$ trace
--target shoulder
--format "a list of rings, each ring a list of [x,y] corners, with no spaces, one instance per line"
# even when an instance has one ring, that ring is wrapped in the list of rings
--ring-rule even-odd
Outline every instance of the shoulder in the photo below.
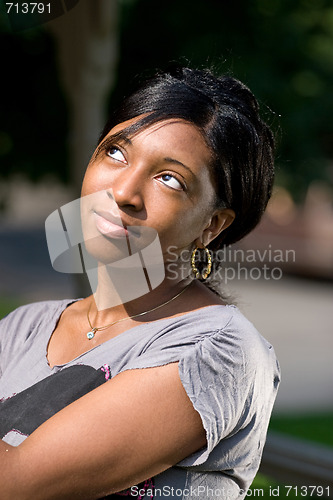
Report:
[[[46,301],[33,303],[19,307],[10,313],[0,321],[0,376],[13,358],[14,353],[17,355],[26,349],[39,344],[32,342],[37,336],[42,336],[46,337],[55,326],[63,310],[70,304],[71,300],[63,300],[59,301]]]
[[[250,321],[234,306],[229,306],[223,311],[218,308],[211,311],[204,311],[205,315],[210,313],[211,317],[207,320],[211,324],[215,322],[215,327],[209,335],[202,336],[201,340],[185,352],[183,357],[179,362],[179,374],[183,385],[194,407],[201,416],[207,435],[207,448],[203,453],[199,453],[182,462],[182,465],[200,465],[223,439],[230,438],[227,442],[223,441],[221,456],[217,459],[225,467],[223,452],[227,454],[230,461],[227,468],[231,469],[240,464],[239,454],[241,449],[249,457],[255,457],[260,443],[264,441],[270,415],[280,381],[279,365],[272,346],[267,340],[262,337]]]
[[[254,358],[257,365],[260,356],[266,356],[271,357],[271,353],[275,357],[273,346],[257,329],[249,319],[245,317],[238,307],[231,305],[233,306],[226,306],[229,314],[227,323],[222,327],[217,329],[215,339],[217,341],[228,344],[228,346],[234,346],[241,351],[243,356],[246,354],[249,362],[249,358]]]
[[[234,456],[232,469],[239,462],[237,452],[248,445],[248,456],[258,451],[258,442],[264,438],[280,378],[280,370],[272,345],[261,335],[250,321],[234,306],[209,306],[173,319],[172,326],[173,330],[168,338],[174,347],[177,341],[180,348],[175,347],[171,350],[178,363],[178,371],[181,382],[192,404],[201,417],[207,438],[207,447],[181,463],[185,466],[199,465],[205,462],[212,451],[223,439],[233,437],[234,450],[230,450],[230,457]],[[150,358],[155,365],[162,355],[157,348]],[[162,347],[162,353],[166,354],[168,347]],[[251,440],[246,444],[247,436],[251,436]],[[228,446],[224,443],[224,451],[228,450]],[[225,466],[221,456],[219,462]]]
[[[238,372],[249,375],[253,372],[257,374],[270,367],[272,372],[277,370],[277,362],[273,346],[259,333],[255,327],[242,313],[236,306],[212,306],[200,309],[189,314],[180,319],[184,324],[181,329],[187,331],[186,336],[193,340],[191,348],[186,350],[183,359],[202,360],[207,364],[214,364],[215,370],[225,373],[229,365],[234,375]]]
[[[267,394],[275,392],[280,380],[280,367],[273,346],[258,331],[255,327],[242,313],[236,306],[230,306],[222,307],[218,306],[204,311],[203,323],[210,325],[206,332],[200,335],[200,339],[195,344],[192,349],[188,349],[180,363],[180,370],[186,371],[190,365],[196,377],[202,379],[204,373],[207,379],[213,380],[217,390],[224,388],[227,379],[229,387],[233,387],[234,391],[238,390],[239,395],[251,394],[254,386]]]
[[[11,344],[24,341],[34,333],[38,333],[43,324],[48,324],[53,321],[56,322],[63,311],[74,299],[64,299],[66,300],[50,301],[43,301],[21,306],[11,312],[0,321],[0,344],[8,345]]]
[[[201,312],[202,317],[199,320],[198,325],[207,325],[206,329],[211,333],[201,335],[201,341],[210,346],[212,350],[217,350],[232,353],[234,364],[237,359],[241,359],[242,363],[246,363],[248,368],[253,364],[256,366],[265,359],[269,360],[274,362],[276,358],[273,347],[258,331],[254,325],[250,322],[236,306],[232,305],[226,306],[216,306],[209,308],[204,308]]]
[[[253,354],[256,358],[258,353],[269,353],[272,349],[271,344],[259,333],[255,327],[242,313],[235,305],[215,305],[197,309],[193,311],[174,317],[156,323],[155,334],[152,339],[159,344],[164,342],[168,342],[172,345],[184,345],[199,348],[201,344],[212,349],[225,349],[230,350],[232,348],[247,354],[250,358]]]
[[[185,371],[193,367],[197,367],[199,377],[204,366],[207,372],[210,366],[218,374],[224,377],[228,368],[235,377],[241,378],[246,375],[260,374],[264,370],[268,370],[272,373],[277,370],[277,362],[273,348],[259,333],[250,321],[234,306],[221,306],[217,305],[200,308],[185,314],[148,324],[145,332],[143,344],[140,349],[140,355],[130,362],[132,367],[140,368],[158,366],[178,361],[181,369]]]
[[[63,300],[54,300],[42,301],[20,306],[16,309],[11,312],[7,315],[0,321],[0,325],[11,322],[19,322],[23,319],[26,320],[41,319],[41,314],[52,314],[58,311],[61,311],[77,299],[65,299]]]

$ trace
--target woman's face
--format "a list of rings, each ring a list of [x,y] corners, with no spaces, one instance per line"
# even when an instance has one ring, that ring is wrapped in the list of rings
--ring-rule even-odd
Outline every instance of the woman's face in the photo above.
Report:
[[[172,119],[156,123],[128,138],[113,141],[111,136],[133,123],[135,119],[118,125],[112,129],[99,146],[99,154],[93,158],[88,166],[82,186],[82,197],[95,193],[101,192],[96,203],[91,203],[85,214],[88,221],[109,240],[120,242],[124,237],[129,226],[137,226],[151,228],[157,231],[165,260],[168,260],[168,250],[178,254],[183,250],[191,248],[194,242],[200,241],[207,244],[209,237],[207,228],[211,226],[214,213],[215,188],[209,166],[211,155],[200,133],[192,124],[176,119]],[[111,208],[112,203],[116,207],[117,213]],[[119,227],[120,219],[124,228]],[[108,213],[114,213],[111,218]]]

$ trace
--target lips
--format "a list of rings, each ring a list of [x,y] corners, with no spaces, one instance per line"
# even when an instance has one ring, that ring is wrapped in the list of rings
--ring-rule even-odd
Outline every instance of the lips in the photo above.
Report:
[[[123,226],[119,217],[118,218],[114,217],[111,213],[103,211],[93,211],[94,216],[97,229],[102,234],[111,238],[124,238],[129,235],[127,229]]]

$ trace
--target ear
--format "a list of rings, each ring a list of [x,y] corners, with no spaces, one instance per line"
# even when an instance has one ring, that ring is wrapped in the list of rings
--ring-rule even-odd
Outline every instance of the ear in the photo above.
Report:
[[[218,236],[222,232],[231,225],[235,218],[235,212],[231,209],[221,209],[223,210],[216,211],[211,218],[208,224],[202,233],[201,238],[201,242],[206,246]]]

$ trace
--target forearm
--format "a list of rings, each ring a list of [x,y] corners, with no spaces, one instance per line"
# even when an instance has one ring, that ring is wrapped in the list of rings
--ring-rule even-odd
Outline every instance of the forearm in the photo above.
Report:
[[[4,442],[5,441],[0,440],[0,486],[0,500],[10,500],[15,498],[17,482],[17,472],[19,467],[18,460],[18,452],[17,448],[11,446]]]
[[[145,370],[131,370],[117,376],[111,381],[95,389],[56,414],[38,428],[19,447],[13,448],[2,442],[0,450],[0,500],[34,500],[97,499],[137,484],[160,473],[201,448],[206,442],[205,434],[200,417],[191,404],[180,381],[177,363]],[[6,466],[1,470],[2,462]]]

